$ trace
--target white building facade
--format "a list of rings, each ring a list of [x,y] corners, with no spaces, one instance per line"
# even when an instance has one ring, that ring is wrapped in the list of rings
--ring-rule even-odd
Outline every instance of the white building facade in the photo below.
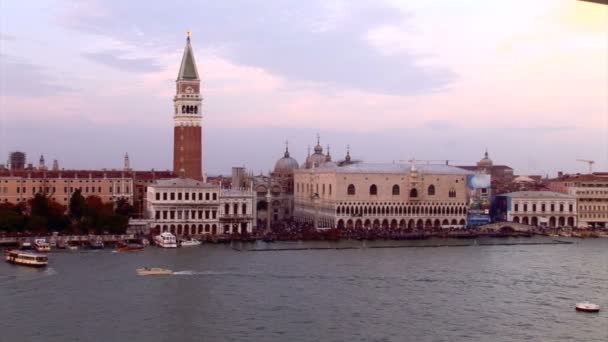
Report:
[[[252,190],[239,189],[229,190],[223,189],[219,186],[188,178],[175,178],[160,180],[148,186],[145,207],[149,226],[155,233],[170,232],[178,236],[197,236],[242,233],[251,233],[253,229],[253,207],[254,199]]]
[[[576,196],[560,193],[548,191],[520,191],[499,195],[506,198],[506,220],[510,222],[521,223],[534,226],[557,227],[576,227],[578,217]]]

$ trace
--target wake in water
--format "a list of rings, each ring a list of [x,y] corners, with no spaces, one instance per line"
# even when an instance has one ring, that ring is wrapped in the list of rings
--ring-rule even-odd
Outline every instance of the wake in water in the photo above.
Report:
[[[191,275],[189,276],[196,275],[243,275],[236,273],[232,272],[214,271],[201,271],[187,270],[183,270],[181,271],[177,271],[173,272],[173,275]]]

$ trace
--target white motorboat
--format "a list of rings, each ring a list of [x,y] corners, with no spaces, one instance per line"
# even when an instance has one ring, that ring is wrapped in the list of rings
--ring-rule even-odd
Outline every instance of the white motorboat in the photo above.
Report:
[[[175,235],[172,234],[168,232],[164,232],[154,237],[154,242],[159,246],[165,248],[177,248],[177,241]]]
[[[33,253],[16,250],[12,250],[7,252],[6,253],[6,261],[13,264],[34,267],[44,267],[48,265],[48,257],[43,254]]]
[[[600,307],[599,305],[587,302],[583,302],[581,303],[577,303],[575,307],[577,311],[590,312],[598,312],[600,311]]]
[[[34,242],[34,247],[37,252],[50,252],[51,249],[49,243],[44,239],[35,239]]]
[[[143,267],[145,268],[140,268],[136,269],[137,274],[141,276],[148,275],[169,275],[173,274],[173,271],[169,269],[159,268],[155,268]]]
[[[188,247],[197,246],[201,245],[201,241],[198,240],[193,238],[191,238],[187,240],[180,240],[180,246],[183,247]]]

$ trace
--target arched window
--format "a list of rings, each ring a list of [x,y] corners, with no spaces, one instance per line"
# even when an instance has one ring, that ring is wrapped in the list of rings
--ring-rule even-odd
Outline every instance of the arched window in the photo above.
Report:
[[[352,184],[350,184],[347,189],[347,194],[350,195],[355,195],[355,186]]]
[[[229,204],[226,203],[225,206],[224,210],[224,214],[227,214],[225,215],[229,214]]]
[[[182,105],[181,112],[182,113],[186,113],[186,108],[185,110],[186,106],[184,105]]]
[[[248,204],[244,203],[242,205],[242,214],[245,214],[243,215],[247,214],[247,205]]]
[[[428,188],[427,194],[430,196],[434,196],[435,194],[435,189],[434,185],[430,185]]]
[[[456,191],[453,189],[452,188],[449,192],[449,197],[451,198],[455,198],[456,196]]]
[[[197,114],[198,112],[198,106],[194,106],[194,113]]]
[[[400,195],[400,188],[396,183],[394,186],[393,184],[392,191],[392,195]]]
[[[374,184],[372,184],[369,191],[370,195],[377,195],[377,186]]]
[[[417,189],[414,188],[410,190],[410,197],[412,198],[416,198],[418,196]]]

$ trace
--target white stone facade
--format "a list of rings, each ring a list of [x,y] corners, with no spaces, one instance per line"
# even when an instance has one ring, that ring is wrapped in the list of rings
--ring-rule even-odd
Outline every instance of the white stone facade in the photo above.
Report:
[[[417,169],[414,165],[398,164],[376,164],[358,163],[341,166],[331,165],[317,168],[303,169],[294,171],[295,193],[295,219],[300,222],[314,224],[319,227],[356,228],[392,228],[427,229],[436,227],[449,228],[465,226],[468,208],[468,190],[465,177],[473,172],[445,165],[420,165]]]
[[[511,222],[527,224],[534,226],[557,227],[577,227],[577,205],[576,197],[574,196],[548,191],[521,191],[500,195],[500,196],[509,198],[509,202],[507,206],[506,220]]]
[[[179,236],[184,235],[196,236],[241,233],[251,233],[253,228],[253,192],[249,190],[227,190],[215,185],[196,180],[183,178],[176,178],[172,179],[160,180],[147,187],[146,205],[146,215],[152,229],[158,233],[167,231]],[[236,215],[234,211],[235,205],[238,210]]]

